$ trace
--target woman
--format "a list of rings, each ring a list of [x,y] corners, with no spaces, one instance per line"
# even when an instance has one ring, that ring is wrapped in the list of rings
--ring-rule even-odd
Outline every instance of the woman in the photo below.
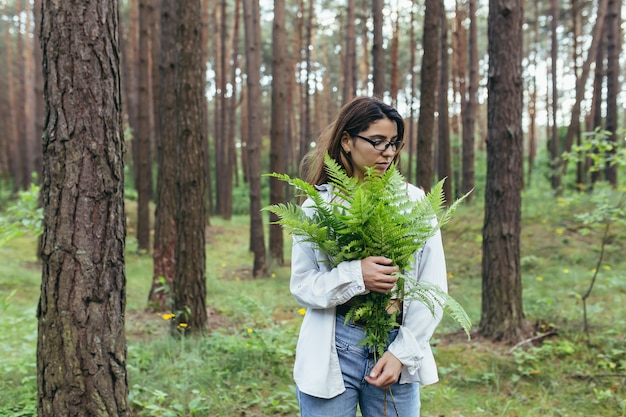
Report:
[[[290,290],[300,304],[307,308],[297,344],[294,374],[302,417],[316,417],[355,416],[358,404],[364,417],[381,417],[386,409],[389,416],[414,417],[420,414],[419,386],[437,382],[438,374],[429,341],[441,318],[442,311],[437,310],[435,315],[420,301],[405,300],[402,304],[389,306],[398,310],[399,326],[389,333],[390,343],[380,359],[358,343],[365,337],[359,322],[344,322],[353,298],[370,292],[389,293],[396,283],[398,267],[382,254],[355,261],[346,261],[332,268],[327,256],[310,243],[294,236]],[[375,98],[357,97],[342,108],[336,119],[320,137],[315,151],[306,162],[309,168],[307,181],[317,186],[326,202],[333,198],[332,188],[328,183],[323,160],[326,153],[344,168],[350,176],[363,179],[369,166],[384,173],[397,159],[402,145],[404,130],[403,119],[396,110]],[[441,237],[437,232],[415,255],[412,270],[407,272],[415,279],[427,281],[447,292],[446,269]],[[407,191],[413,200],[424,198],[424,192],[407,183]],[[311,214],[312,204],[308,199],[303,205],[305,211]],[[393,395],[385,395],[389,388]]]

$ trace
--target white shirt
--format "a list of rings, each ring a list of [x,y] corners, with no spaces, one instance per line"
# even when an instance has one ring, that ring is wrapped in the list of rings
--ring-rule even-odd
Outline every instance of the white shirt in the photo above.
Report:
[[[298,339],[294,369],[294,378],[299,390],[309,395],[324,398],[331,398],[345,391],[344,383],[335,346],[335,330],[336,306],[343,304],[355,296],[367,293],[363,280],[360,260],[342,262],[336,267],[332,267],[326,255],[317,250],[312,243],[302,241],[301,237],[293,236],[290,290],[300,304],[307,308]],[[430,339],[443,314],[442,309],[437,307],[434,317],[426,305],[419,301],[405,299],[403,303],[403,319],[397,336],[388,349],[403,365],[399,383],[419,382],[422,386],[438,382],[438,372],[430,344]],[[441,236],[438,231],[416,254],[412,263],[413,269],[408,273],[412,278],[433,284],[447,292],[446,266]],[[424,197],[424,191],[408,183],[407,190],[411,199],[418,200]],[[318,187],[323,198],[328,202],[332,197],[332,187],[327,184]],[[303,206],[304,210],[311,213],[313,209],[311,200],[306,200]]]

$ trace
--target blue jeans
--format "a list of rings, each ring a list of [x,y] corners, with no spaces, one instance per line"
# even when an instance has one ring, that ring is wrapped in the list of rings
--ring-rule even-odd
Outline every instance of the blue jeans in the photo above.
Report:
[[[357,345],[364,337],[363,329],[351,323],[344,324],[344,316],[337,315],[335,340],[346,391],[333,398],[327,399],[314,397],[297,391],[298,400],[302,417],[355,417],[358,404],[364,417],[382,417],[386,406],[386,417],[419,417],[420,411],[419,386],[417,383],[402,384],[396,383],[391,386],[393,401],[388,389],[384,390],[369,384],[365,379],[375,364],[368,348]],[[397,334],[397,328],[390,333],[390,341],[394,340]]]

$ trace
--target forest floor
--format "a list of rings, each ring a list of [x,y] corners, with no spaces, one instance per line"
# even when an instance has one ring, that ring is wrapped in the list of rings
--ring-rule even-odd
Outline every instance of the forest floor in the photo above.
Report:
[[[465,307],[475,326],[470,341],[451,319],[445,318],[435,334],[433,342],[441,382],[421,389],[422,417],[507,417],[626,416],[626,229],[614,229],[587,307],[590,329],[589,342],[584,331],[581,296],[588,288],[600,251],[600,235],[595,231],[585,234],[573,215],[589,207],[550,197],[549,191],[526,192],[524,198],[521,261],[525,317],[536,332],[517,345],[492,342],[478,335],[481,312],[481,243],[483,211],[481,197],[476,195],[473,203],[463,205],[443,231],[451,295]],[[127,324],[130,401],[134,416],[298,416],[295,389],[291,374],[297,333],[302,319],[301,310],[289,292],[289,240],[285,249],[286,266],[271,265],[268,278],[251,279],[252,256],[248,251],[248,216],[235,216],[230,222],[213,217],[207,231],[207,302],[210,325],[209,337],[176,339],[169,337],[169,323],[159,314],[145,311],[152,273],[151,255],[137,252],[130,223],[127,247]],[[35,256],[35,238],[21,237],[0,248],[0,344],[4,350],[0,362],[0,417],[36,416],[36,307],[42,270]]]

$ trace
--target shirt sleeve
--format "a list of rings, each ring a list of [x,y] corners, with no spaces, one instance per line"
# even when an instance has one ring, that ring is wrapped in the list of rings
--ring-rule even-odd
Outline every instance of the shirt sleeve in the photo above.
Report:
[[[312,243],[303,241],[301,237],[294,236],[292,251],[290,290],[300,305],[309,308],[330,308],[345,303],[356,295],[366,293],[362,275],[361,264],[359,260],[342,262],[336,267],[332,267],[328,261],[327,257],[313,247]]]

